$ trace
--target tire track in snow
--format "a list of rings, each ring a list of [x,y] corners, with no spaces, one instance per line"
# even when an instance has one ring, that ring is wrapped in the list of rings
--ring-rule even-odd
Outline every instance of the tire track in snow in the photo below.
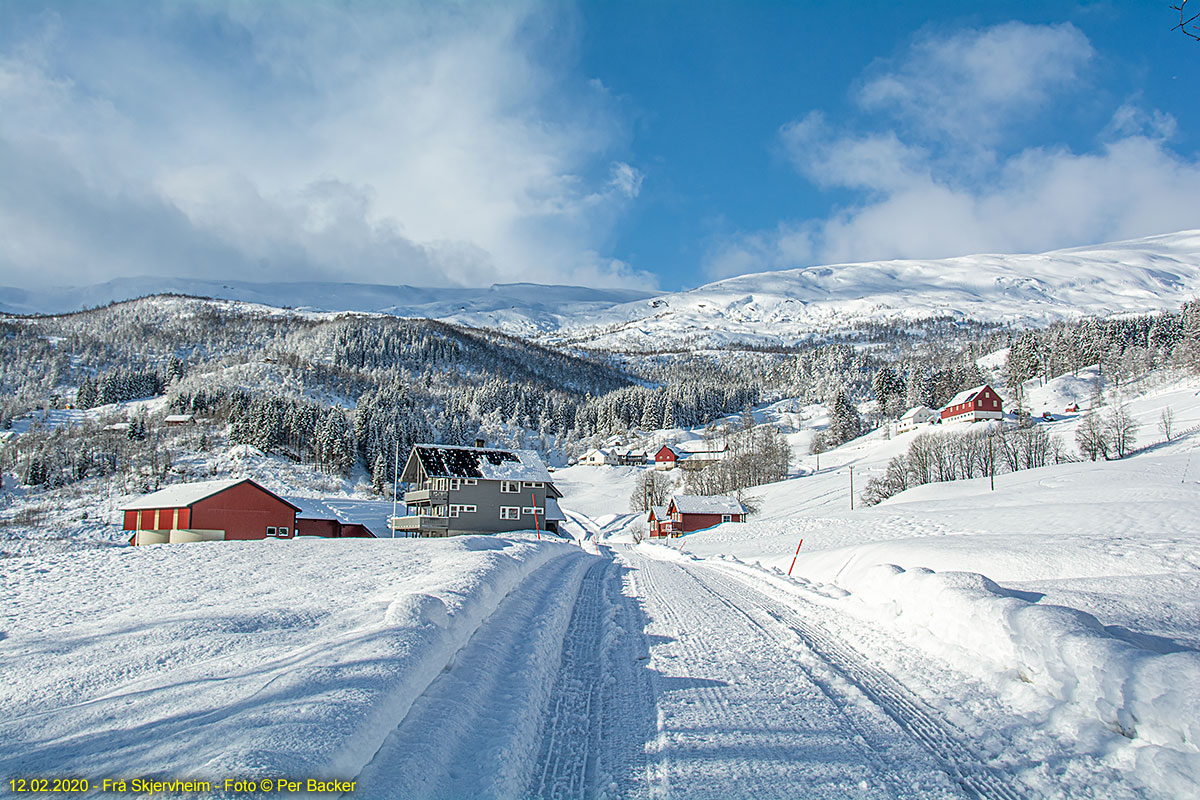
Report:
[[[804,618],[793,606],[775,599],[719,569],[690,566],[684,568],[717,595],[732,599],[729,603],[769,633],[777,632],[793,637],[831,667],[845,680],[853,685],[933,755],[952,778],[972,797],[984,800],[1021,800],[1025,795],[1010,777],[986,764],[971,745],[968,735],[942,718],[893,676],[874,665],[865,657]],[[810,672],[815,681],[826,684],[827,694],[845,704],[854,702],[828,681]]]
[[[649,658],[642,630],[645,623],[635,599],[623,593],[622,569],[612,558],[611,550],[602,549],[605,560],[592,566],[585,577],[563,645],[563,657],[543,732],[539,759],[526,797],[545,798],[632,797],[646,786],[646,758],[642,742],[653,733],[652,703],[644,664]]]
[[[809,674],[814,657],[810,650],[767,629],[679,563],[657,561],[628,550],[623,557],[636,567],[634,577],[652,621],[648,628],[654,639],[652,684],[658,709],[658,734],[649,745],[652,777],[649,796],[791,798],[960,798],[963,792],[943,771],[938,763],[889,717],[867,702],[849,709]]]

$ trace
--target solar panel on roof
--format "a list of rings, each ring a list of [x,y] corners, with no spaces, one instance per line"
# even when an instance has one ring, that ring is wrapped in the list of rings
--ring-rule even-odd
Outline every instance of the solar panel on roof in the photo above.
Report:
[[[518,462],[519,458],[513,453],[505,451],[441,446],[417,446],[417,453],[429,477],[451,477],[480,478],[484,477],[479,462],[484,459],[493,466],[508,462]]]

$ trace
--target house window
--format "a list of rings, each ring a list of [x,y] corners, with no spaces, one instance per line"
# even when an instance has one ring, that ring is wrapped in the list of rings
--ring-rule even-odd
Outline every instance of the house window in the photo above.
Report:
[[[466,486],[473,486],[478,484],[478,480],[474,478],[466,478],[462,480],[462,484]]]
[[[723,514],[722,517],[722,522],[728,522],[732,521],[732,515],[728,514]]]
[[[277,531],[276,527],[272,526],[266,526],[266,535],[273,537],[277,535]]]
[[[449,517],[455,518],[459,516],[460,510],[460,506],[453,504],[449,506]]]
[[[541,513],[539,508],[535,507],[522,507],[522,513],[528,515],[535,515]]]
[[[476,504],[460,505],[459,507],[463,513],[474,513],[478,510]]]
[[[289,535],[289,527],[280,527],[278,530],[278,534],[280,537],[287,538]]]
[[[993,408],[998,408],[999,406],[998,400],[993,400],[992,403]]]
[[[448,487],[450,491],[458,491],[460,488],[460,479],[456,478],[450,478],[448,481]]]
[[[500,506],[500,519],[505,520],[515,520],[520,518],[520,507],[516,507]]]
[[[543,488],[543,482],[524,482],[524,486],[527,488]]]
[[[501,486],[500,491],[503,493],[520,493],[520,482],[504,480],[505,481],[501,481]]]

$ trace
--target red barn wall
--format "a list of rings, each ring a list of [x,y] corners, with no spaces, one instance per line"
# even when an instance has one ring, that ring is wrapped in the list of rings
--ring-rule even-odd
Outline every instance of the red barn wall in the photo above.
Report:
[[[296,535],[317,536],[331,538],[338,536],[340,525],[336,520],[322,519],[296,519]]]
[[[291,538],[295,532],[295,509],[268,493],[249,483],[242,483],[198,502],[193,505],[189,527],[196,529],[224,530],[226,540],[265,539],[267,527],[287,527]]]

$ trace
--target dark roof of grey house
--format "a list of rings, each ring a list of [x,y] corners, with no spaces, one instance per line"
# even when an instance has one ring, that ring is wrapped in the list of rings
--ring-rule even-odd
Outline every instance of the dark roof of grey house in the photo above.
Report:
[[[428,477],[446,477],[473,478],[489,480],[516,480],[536,482],[551,482],[551,477],[540,457],[531,450],[508,450],[440,445],[419,444],[414,446],[414,451]]]

